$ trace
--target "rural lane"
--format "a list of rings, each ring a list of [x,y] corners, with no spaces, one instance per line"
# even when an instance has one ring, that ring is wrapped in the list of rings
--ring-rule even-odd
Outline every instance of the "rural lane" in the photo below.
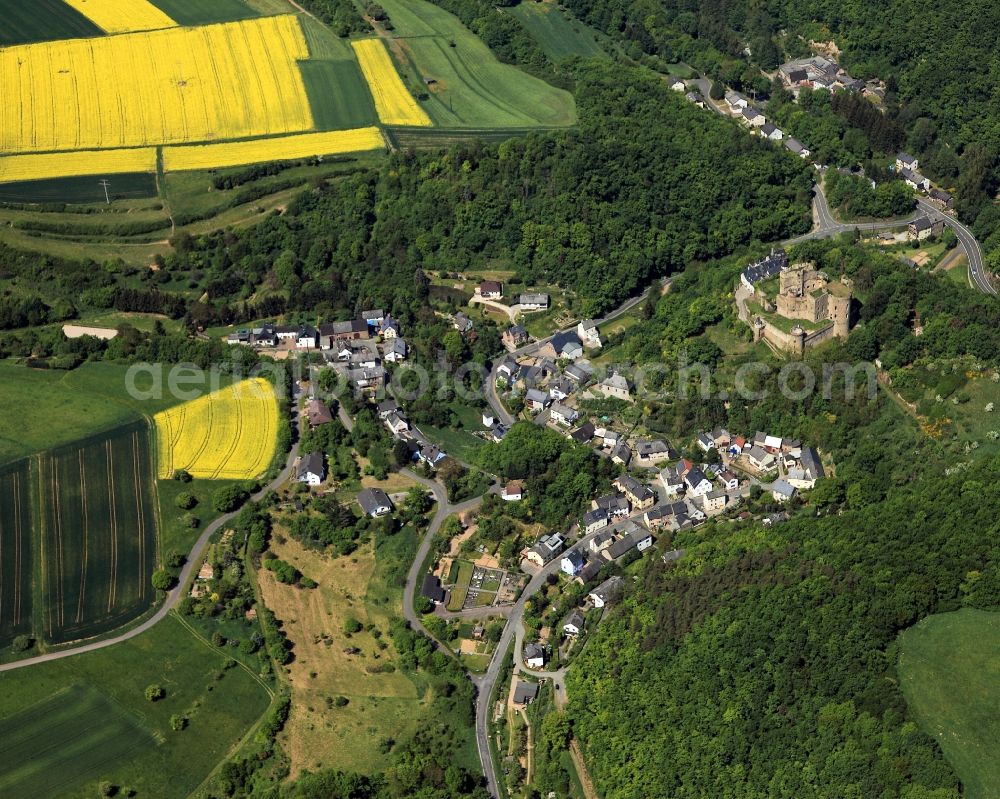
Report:
[[[147,631],[164,619],[180,600],[195,567],[200,565],[200,558],[211,536],[235,517],[240,511],[236,510],[222,515],[206,526],[194,544],[181,571],[177,584],[166,595],[164,602],[152,616],[135,627],[115,636],[59,651],[44,654],[0,665],[0,673],[61,659],[102,649],[131,639]],[[272,481],[251,496],[251,501],[258,501],[269,491],[275,490],[292,475],[300,446],[296,440],[289,451],[284,468]],[[297,412],[293,412],[293,421],[297,420]]]

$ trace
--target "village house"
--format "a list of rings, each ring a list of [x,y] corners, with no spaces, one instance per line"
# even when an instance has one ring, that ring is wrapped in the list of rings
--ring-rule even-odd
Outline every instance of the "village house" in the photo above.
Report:
[[[588,535],[606,527],[609,522],[608,512],[602,508],[597,508],[586,513],[583,518],[582,525],[584,534]]]
[[[616,431],[605,428],[597,428],[595,432],[595,437],[601,439],[602,448],[607,449],[613,449],[621,439],[621,435]]]
[[[791,499],[796,494],[796,489],[784,479],[773,482],[771,492],[774,499],[779,502],[785,502]]]
[[[919,170],[919,160],[915,157],[904,152],[899,152],[896,157],[895,164],[897,170],[908,170],[915,171]]]
[[[404,339],[400,338],[393,338],[384,346],[384,360],[391,363],[398,363],[403,361],[407,358],[408,348]]]
[[[784,135],[781,130],[771,123],[766,123],[760,127],[760,134],[765,138],[772,141],[781,141]]]
[[[593,377],[593,370],[585,362],[579,362],[567,365],[563,372],[564,376],[578,385],[585,385]]]
[[[604,509],[608,514],[609,519],[614,519],[627,517],[630,511],[630,505],[627,498],[618,494],[609,494],[598,498],[594,503],[596,507]]]
[[[724,470],[718,474],[717,478],[727,491],[736,491],[739,487],[739,478],[735,473],[729,470]]]
[[[278,342],[294,342],[298,336],[299,326],[295,325],[282,325],[275,327],[275,335]]]
[[[537,697],[539,690],[539,684],[517,680],[512,699],[512,703],[517,706],[522,707],[530,705]]]
[[[371,329],[376,330],[380,327],[386,317],[384,309],[374,309],[370,310],[363,310],[359,317],[364,320]]]
[[[568,426],[575,422],[579,416],[578,412],[574,409],[559,402],[554,402],[550,408],[550,418],[557,423],[566,426]]]
[[[556,334],[538,351],[543,355],[552,358],[558,358],[574,360],[583,356],[583,347],[580,339],[573,330]]]
[[[908,224],[908,235],[910,239],[921,241],[931,238],[939,237],[944,231],[944,221],[933,221],[926,217],[921,217]]]
[[[403,415],[398,412],[392,412],[385,418],[385,423],[390,432],[395,436],[399,436],[403,433],[410,431],[410,425],[407,419]]]
[[[631,401],[631,386],[627,378],[620,374],[616,373],[611,373],[595,387],[606,397],[628,401]]]
[[[550,300],[549,295],[544,293],[521,293],[518,298],[518,304],[521,310],[543,310],[548,308]]]
[[[484,299],[495,300],[501,299],[503,295],[503,288],[501,282],[490,280],[483,280],[476,288],[476,293]]]
[[[354,319],[354,320],[334,322],[329,327],[331,343],[355,340],[366,340],[370,338],[370,332],[369,327],[366,321],[362,319]]]
[[[585,620],[583,615],[578,609],[574,609],[567,618],[563,624],[563,631],[566,635],[577,636],[584,630]]]
[[[931,200],[946,208],[951,208],[953,204],[953,198],[950,193],[942,189],[934,187],[930,189],[929,196]]]
[[[702,507],[706,514],[710,516],[720,512],[724,510],[728,500],[728,496],[724,491],[718,490],[712,490],[702,496]]]
[[[549,394],[555,400],[561,400],[565,399],[575,392],[577,387],[573,382],[564,377],[561,377],[549,386]]]
[[[373,518],[383,516],[391,512],[393,506],[388,496],[382,489],[376,488],[367,488],[359,492],[357,499],[358,503],[366,515]]]
[[[911,188],[927,192],[930,187],[930,180],[921,174],[909,169],[902,169],[897,172],[902,178]]]
[[[706,495],[713,490],[712,484],[705,475],[699,468],[693,468],[684,475],[684,483],[687,496],[692,497],[698,497]]]
[[[529,643],[524,645],[523,654],[523,661],[525,666],[530,669],[540,669],[544,667],[545,661],[545,653],[543,648],[539,645],[535,643]]]
[[[520,501],[523,497],[523,488],[521,482],[517,481],[509,481],[504,487],[501,493],[501,498],[505,501]]]
[[[776,467],[776,457],[759,446],[755,445],[747,452],[747,460],[752,467],[760,472],[766,472]]]
[[[459,311],[453,316],[453,327],[464,335],[472,331],[474,327],[472,320],[463,312]]]
[[[638,464],[645,467],[652,467],[677,456],[677,453],[671,448],[667,442],[661,439],[654,439],[650,440],[640,440],[635,443],[635,451]]]
[[[609,560],[616,560],[635,549],[641,552],[653,545],[653,537],[649,531],[633,523],[629,523],[631,528],[628,532],[609,546],[603,553],[604,557]]]
[[[767,122],[766,117],[753,107],[748,106],[741,110],[740,120],[752,128],[762,128]]]
[[[516,324],[508,327],[501,336],[502,342],[507,349],[512,351],[525,344],[530,340],[526,328],[522,325]]]
[[[666,525],[673,514],[670,505],[657,505],[643,512],[643,521],[645,526],[651,530],[655,530],[660,529]]]
[[[769,279],[777,275],[788,267],[788,258],[786,252],[779,250],[772,250],[769,255],[747,266],[741,273],[741,283],[751,294],[755,294],[755,284]]]
[[[298,328],[296,336],[296,347],[300,349],[315,349],[319,344],[319,339],[317,330],[310,325],[303,325]]]
[[[332,422],[332,415],[329,406],[317,399],[312,399],[307,403],[306,410],[306,414],[310,427],[315,427]]]
[[[592,320],[582,320],[578,323],[577,330],[577,335],[583,344],[590,348],[598,348],[602,347],[602,343],[596,321]]]
[[[694,104],[700,108],[706,108],[706,103],[705,99],[698,91],[690,91],[685,94],[685,99]]]
[[[595,427],[593,423],[588,420],[582,425],[568,434],[569,438],[580,444],[589,444],[594,437]]]
[[[749,99],[740,93],[734,90],[729,90],[725,92],[724,100],[733,114],[741,111],[749,105]]]
[[[678,465],[669,465],[660,471],[659,478],[662,486],[667,497],[672,497],[678,495],[685,490],[684,473],[684,469]]]
[[[620,576],[614,576],[603,582],[587,596],[596,608],[603,608],[615,601],[621,594],[623,581]]]
[[[385,379],[385,371],[380,367],[368,368],[352,369],[348,370],[347,375],[348,380],[353,387],[360,391],[375,392],[383,387]]]
[[[668,83],[668,86],[671,90],[682,93],[686,91],[687,87],[684,81],[678,78],[671,78]]]
[[[626,497],[634,508],[638,510],[644,510],[652,506],[655,501],[655,493],[647,486],[640,482],[630,475],[626,474],[620,476],[614,481],[613,485],[621,491]]]
[[[421,594],[435,605],[443,603],[447,595],[441,585],[440,580],[437,576],[430,574],[426,574],[423,579],[421,590]]]
[[[616,538],[614,532],[608,530],[598,533],[589,543],[589,549],[594,553],[600,553],[614,542]]]
[[[251,330],[250,343],[255,346],[272,348],[276,346],[277,342],[277,338],[274,326],[269,322]]]
[[[525,394],[525,404],[528,409],[533,412],[543,411],[550,401],[549,393],[531,387]]]
[[[311,486],[319,486],[324,480],[326,476],[323,454],[319,452],[312,452],[300,458],[296,471],[296,478],[297,482],[304,483]]]
[[[570,549],[563,557],[560,562],[560,570],[570,577],[575,577],[583,568],[585,563],[585,559],[582,553],[576,549]]]
[[[614,447],[611,454],[611,461],[627,468],[632,459],[632,452],[626,442],[622,438]]]
[[[391,340],[396,339],[400,333],[400,328],[398,322],[391,317],[386,317],[379,327],[379,332],[385,340]]]
[[[808,157],[811,153],[810,150],[805,147],[796,139],[792,137],[784,139],[784,146],[794,154],[804,159]]]
[[[520,364],[512,358],[508,357],[496,368],[496,375],[498,380],[503,380],[507,386],[514,385],[521,370]]]
[[[544,566],[551,561],[562,552],[565,543],[563,537],[557,533],[547,535],[543,535],[526,553],[525,558],[530,562],[540,567]]]
[[[380,418],[384,420],[387,419],[390,414],[400,411],[400,404],[394,399],[390,398],[381,402],[377,405],[377,412]]]
[[[440,462],[447,458],[447,454],[436,444],[427,444],[420,449],[417,454],[418,460],[431,467],[435,467]]]
[[[706,433],[698,433],[696,440],[696,444],[702,451],[706,453],[715,448],[715,443],[712,437]]]

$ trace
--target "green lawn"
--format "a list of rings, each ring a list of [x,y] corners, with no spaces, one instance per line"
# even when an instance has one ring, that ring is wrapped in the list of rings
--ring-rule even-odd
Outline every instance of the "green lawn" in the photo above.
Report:
[[[486,45],[451,14],[424,0],[387,0],[382,4],[392,19],[396,38],[390,50],[405,60],[402,70],[405,82],[424,90],[428,79],[436,82],[427,88],[431,97],[421,103],[437,126],[474,129],[568,126],[576,122],[574,102],[571,95],[521,71],[515,67],[500,63]]]
[[[1000,784],[1000,614],[966,609],[957,612],[937,615],[924,620],[900,636],[898,670],[902,689],[911,709],[924,731],[936,739],[962,781],[967,799],[993,799]]]
[[[83,15],[61,0],[34,0],[30,3],[26,3],[21,0],[0,0],[0,46],[23,43],[51,40],[102,36],[104,32]]]
[[[599,42],[601,35],[593,29],[578,20],[568,11],[561,9],[555,2],[523,2],[510,8],[508,12],[521,21],[535,39],[543,51],[555,62],[572,56],[589,57],[608,57]]]
[[[462,609],[469,587],[472,578],[474,567],[472,563],[467,561],[458,561],[458,571],[454,586],[451,591],[447,607],[452,611],[457,611]]]
[[[135,789],[139,797],[187,797],[265,711],[270,699],[262,684],[240,667],[225,669],[226,655],[195,636],[172,615],[147,632],[121,645],[4,674],[0,705],[0,794],[7,796],[37,796],[96,797],[98,779]],[[40,729],[46,734],[44,751],[36,751],[29,763],[6,756],[32,731]],[[166,698],[152,704],[144,698],[144,689],[153,682],[165,688]],[[175,732],[169,724],[171,715],[184,715],[189,721],[187,729]],[[129,729],[129,749],[125,748],[123,730]],[[12,790],[10,786],[25,786],[23,791]],[[51,788],[42,782],[56,781]]]

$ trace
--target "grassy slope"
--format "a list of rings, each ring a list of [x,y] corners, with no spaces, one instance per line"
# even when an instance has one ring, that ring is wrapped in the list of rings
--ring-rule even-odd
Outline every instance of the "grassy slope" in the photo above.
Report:
[[[437,83],[430,87],[430,99],[421,103],[436,125],[473,129],[571,125],[577,120],[571,95],[527,74],[512,66],[500,63],[484,43],[449,13],[423,0],[386,0],[384,5],[395,27],[390,48],[401,67],[404,80],[412,86],[423,87],[425,79],[434,79]]]
[[[991,799],[1000,783],[1000,614],[966,609],[958,612],[938,615],[924,620],[901,635],[898,671],[903,691],[911,708],[924,730],[938,741],[963,783],[967,799]]]
[[[71,38],[98,36],[103,35],[103,31],[78,12],[60,0],[33,0],[29,3],[19,0],[0,0],[0,45],[4,46],[12,44]]]
[[[376,773],[389,759],[377,748],[381,737],[401,738],[415,729],[421,701],[414,684],[400,671],[381,673],[373,670],[394,660],[392,648],[380,651],[376,638],[368,631],[347,637],[342,628],[348,616],[378,628],[387,642],[390,619],[399,611],[399,589],[387,585],[380,571],[382,552],[376,554],[369,543],[349,557],[332,558],[304,549],[292,538],[281,543],[277,536],[271,547],[276,554],[319,583],[319,587],[308,591],[277,583],[272,572],[262,569],[258,574],[264,602],[286,625],[288,636],[295,644],[296,659],[287,667],[293,690],[293,710],[281,739],[292,760],[293,775],[303,769],[332,767]],[[338,696],[348,697],[348,705],[339,708],[328,706]],[[360,652],[349,656],[344,650],[355,646]],[[413,538],[412,530],[396,534]]]
[[[570,12],[561,9],[553,2],[524,2],[510,8],[510,13],[522,22],[548,57],[557,62],[570,56],[591,57],[608,57],[598,41],[599,35],[596,31],[574,18]]]
[[[192,792],[265,710],[269,698],[262,685],[240,667],[223,671],[225,655],[191,633],[172,615],[145,634],[114,647],[5,674],[0,699],[0,719],[5,719],[74,685],[87,685],[100,693],[160,743],[136,752],[120,764],[103,770],[99,778],[136,788],[140,797],[183,797]],[[66,751],[49,752],[49,760],[72,789],[60,795],[90,798],[97,795],[97,779]],[[114,719],[103,715],[77,728],[91,735],[100,735]],[[166,688],[166,698],[153,704],[144,699],[144,688],[154,682]],[[168,719],[175,714],[189,715],[188,729],[178,732],[171,730]],[[17,765],[0,756],[0,787]]]

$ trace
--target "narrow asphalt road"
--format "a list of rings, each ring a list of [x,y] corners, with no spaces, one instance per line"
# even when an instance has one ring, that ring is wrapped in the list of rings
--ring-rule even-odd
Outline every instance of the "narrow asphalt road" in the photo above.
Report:
[[[966,251],[969,263],[969,273],[970,285],[987,294],[996,295],[998,291],[993,285],[985,270],[981,249],[975,237],[967,227],[955,218],[945,214],[925,200],[919,198],[918,207],[934,219],[940,219],[953,230]]]
[[[193,546],[182,569],[177,584],[168,592],[164,601],[160,607],[151,617],[132,629],[110,638],[83,644],[79,646],[0,665],[0,673],[94,651],[127,641],[147,631],[164,619],[180,600],[193,571],[200,563],[201,556],[210,538],[214,533],[227,524],[238,514],[239,510],[220,516],[206,527]],[[277,477],[250,498],[254,501],[259,501],[268,491],[274,490],[284,483],[292,474],[298,454],[298,442],[291,447],[285,466]]]

